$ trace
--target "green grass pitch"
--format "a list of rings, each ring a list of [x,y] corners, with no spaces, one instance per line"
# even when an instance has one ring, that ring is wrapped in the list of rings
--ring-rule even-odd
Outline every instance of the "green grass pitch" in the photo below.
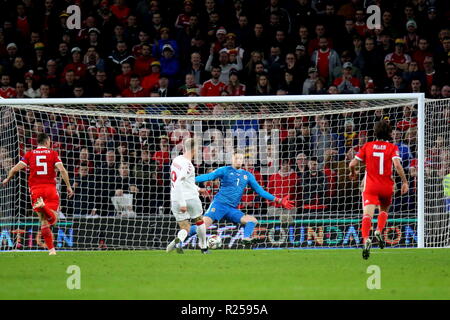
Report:
[[[24,253],[0,253],[0,299],[186,299],[190,300],[203,299],[282,299],[450,299],[450,249],[373,249],[369,260],[361,259],[361,250],[308,250],[215,250],[211,255],[201,255],[199,251],[188,250],[182,255],[175,253],[167,254],[163,251],[111,251],[89,252],[59,252],[57,256],[48,256],[46,252]],[[71,265],[78,265],[81,271],[81,289],[68,290],[66,284],[69,275],[66,269]],[[368,290],[366,283],[371,274],[366,272],[370,265],[379,265],[381,273],[381,289]]]

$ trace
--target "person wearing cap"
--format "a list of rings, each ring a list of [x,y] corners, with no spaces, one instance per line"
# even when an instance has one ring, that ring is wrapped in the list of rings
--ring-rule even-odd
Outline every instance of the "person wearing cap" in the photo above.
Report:
[[[351,62],[345,62],[343,65],[343,72],[342,77],[336,79],[333,83],[337,88],[339,92],[339,93],[350,94],[355,94],[360,92],[361,84],[359,79],[355,77],[352,76],[352,67],[353,67]]]
[[[161,57],[163,52],[164,46],[168,44],[172,50],[174,55],[174,56],[178,57],[179,47],[177,41],[170,39],[170,29],[167,27],[162,27],[159,31],[160,39],[156,41],[158,42],[153,46],[152,52],[152,56],[157,59]]]
[[[352,54],[350,51],[346,50],[342,52],[341,57],[341,61],[342,65],[340,65],[334,68],[332,72],[332,83],[336,79],[341,77],[343,73],[343,65],[348,62],[352,63]],[[361,80],[362,80],[362,75],[360,69],[354,64],[352,64],[352,76],[353,76]],[[361,63],[361,58],[362,60],[361,54],[360,54],[354,59],[355,63]]]
[[[432,6],[428,7],[428,8],[426,16],[421,20],[421,35],[430,41],[430,43],[434,42],[434,40],[440,29],[442,25],[441,21],[439,21],[438,13],[436,7]]]
[[[404,53],[405,47],[405,40],[401,38],[397,38],[395,41],[395,47],[394,52],[387,55],[386,54],[385,60],[384,58],[385,63],[390,62],[394,63],[397,67],[398,68],[404,71],[406,71],[408,67],[409,62],[411,61],[411,57],[408,54]]]
[[[143,78],[142,81],[142,87],[149,90],[151,93],[157,86],[159,81],[161,68],[160,66],[160,62],[158,61],[153,61],[151,64],[151,73]]]
[[[70,64],[66,65],[63,71],[62,77],[65,77],[65,73],[69,70],[74,70],[75,74],[75,78],[78,82],[78,80],[83,80],[86,74],[87,69],[86,65],[82,62],[81,53],[81,49],[78,47],[74,47],[71,49],[72,61]]]
[[[82,40],[82,44],[81,48],[84,49],[81,51],[85,51],[90,47],[94,47],[99,54],[101,54],[105,51],[101,43],[100,38],[100,34],[101,36],[100,30],[94,27],[88,29],[86,39]]]
[[[221,26],[216,30],[214,40],[212,47],[213,47],[213,53],[216,54],[225,46],[227,30],[223,27]]]
[[[179,73],[180,71],[180,64],[178,60],[175,56],[175,52],[173,48],[170,44],[165,44],[162,49],[162,56],[160,59],[161,69],[161,73],[167,75],[170,79],[174,80]]]
[[[344,122],[343,128],[343,132],[344,142],[346,149],[351,148],[353,148],[356,144],[357,133],[355,130],[355,124],[353,119],[351,118],[347,118]]]
[[[408,20],[406,24],[406,30],[407,32],[403,39],[405,42],[405,52],[409,52],[411,53],[415,50],[417,50],[420,37],[419,36],[417,32],[417,24],[415,20]]]
[[[375,84],[373,80],[372,79],[368,80],[368,81],[365,86],[365,89],[363,93],[367,94],[371,94],[375,93]]]
[[[243,69],[242,58],[238,55],[236,55],[236,63],[231,63],[229,60],[229,55],[226,49],[222,49],[219,53],[219,65],[221,69],[221,74],[219,79],[222,83],[226,84],[229,80],[230,71],[233,69],[239,71]],[[214,50],[211,46],[210,54],[206,63],[205,70],[211,72],[214,56]]]
[[[313,67],[310,67],[308,70],[308,78],[304,81],[302,89],[302,94],[305,95],[311,94],[319,77],[318,73],[317,68]]]

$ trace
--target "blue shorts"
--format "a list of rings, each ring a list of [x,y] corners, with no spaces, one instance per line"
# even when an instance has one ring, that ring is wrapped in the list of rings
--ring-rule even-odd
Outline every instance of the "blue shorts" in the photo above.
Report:
[[[237,209],[219,202],[213,201],[210,205],[204,216],[211,218],[214,221],[219,221],[223,219],[235,223],[240,223],[241,219],[245,214],[241,211]]]
[[[444,201],[446,201],[446,208],[448,213],[450,213],[450,198],[448,198]]]

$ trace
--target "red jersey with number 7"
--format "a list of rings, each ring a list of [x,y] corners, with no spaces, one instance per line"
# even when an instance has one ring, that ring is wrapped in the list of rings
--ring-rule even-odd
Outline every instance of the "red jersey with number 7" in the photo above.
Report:
[[[401,160],[398,147],[390,142],[382,141],[373,141],[365,144],[359,151],[355,157],[356,159],[364,162],[366,166],[365,187],[365,191],[375,189],[392,188],[394,182],[392,175],[393,159],[397,158]]]
[[[29,167],[29,178],[28,180],[29,188],[32,189],[35,187],[43,185],[56,185],[56,176],[55,165],[58,163],[62,163],[57,152],[53,150],[43,147],[39,147],[31,151],[28,151],[20,161]]]

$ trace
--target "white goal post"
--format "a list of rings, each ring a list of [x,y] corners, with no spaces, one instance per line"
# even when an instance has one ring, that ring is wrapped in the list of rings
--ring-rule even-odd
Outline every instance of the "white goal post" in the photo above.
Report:
[[[246,191],[239,209],[245,213],[255,215],[259,222],[253,235],[260,240],[254,248],[358,247],[361,242],[359,230],[361,211],[359,183],[352,185],[345,178],[348,158],[357,152],[359,144],[370,139],[376,119],[388,118],[397,133],[397,142],[404,145],[405,167],[414,186],[406,197],[400,197],[397,189],[384,237],[390,247],[440,247],[449,245],[449,219],[442,190],[442,175],[432,180],[426,173],[435,168],[426,168],[428,150],[434,148],[434,142],[448,137],[444,127],[436,125],[443,119],[429,114],[450,114],[450,100],[425,100],[423,94],[366,94],[360,95],[272,96],[154,98],[6,99],[0,101],[0,173],[2,177],[24,152],[35,147],[35,134],[42,131],[49,134],[65,165],[69,167],[71,183],[75,184],[75,200],[65,200],[65,187],[58,186],[61,192],[61,210],[59,222],[53,229],[58,250],[101,249],[163,249],[174,235],[177,227],[168,205],[168,187],[167,163],[180,152],[180,142],[189,135],[197,141],[197,155],[193,162],[198,174],[207,173],[221,166],[230,164],[230,155],[234,150],[246,154],[245,167],[266,190],[279,196],[288,193],[296,203],[295,211],[284,210],[262,199],[250,190]],[[25,171],[5,188],[0,188],[0,250],[34,250],[42,248],[37,221],[31,210]],[[239,248],[242,235],[242,227],[225,221],[212,225],[208,233],[221,235],[225,248]],[[214,180],[206,184],[211,197],[202,199],[205,212],[219,186]],[[196,236],[186,240],[185,247],[196,247]],[[439,154],[444,162],[450,158]],[[439,168],[441,175],[447,169]]]

